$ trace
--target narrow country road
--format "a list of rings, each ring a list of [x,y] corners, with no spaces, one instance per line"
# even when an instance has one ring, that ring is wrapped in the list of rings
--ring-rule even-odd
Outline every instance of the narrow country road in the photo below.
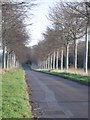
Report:
[[[31,98],[33,102],[32,107],[33,105],[33,113],[35,117],[44,118],[88,118],[88,87],[72,81],[55,76],[51,75],[50,75],[43,73],[32,71],[26,66],[25,68],[26,72],[26,77],[28,84],[30,87],[32,96],[31,97]]]

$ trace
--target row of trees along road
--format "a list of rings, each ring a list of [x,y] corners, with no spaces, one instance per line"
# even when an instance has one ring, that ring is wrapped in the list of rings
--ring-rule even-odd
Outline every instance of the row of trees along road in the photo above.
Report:
[[[70,62],[69,60],[70,54],[73,50],[71,47],[74,47],[74,68],[77,69],[78,63],[77,65],[79,55],[78,52],[78,45],[80,42],[81,40],[84,44],[84,58],[83,56],[84,61],[83,66],[84,66],[84,70],[87,74],[88,70],[88,47],[90,31],[90,2],[76,2],[70,3],[64,2],[66,3],[60,2],[59,2],[52,8],[50,8],[49,16],[49,20],[50,20],[53,26],[51,28],[47,27],[47,29],[45,33],[43,33],[44,39],[44,41],[39,42],[38,45],[33,47],[33,54],[35,59],[38,58],[37,61],[39,68],[48,69],[58,69],[59,65],[59,63],[62,70],[65,65],[65,68],[68,70]],[[80,51],[81,53],[82,55],[82,51]]]
[[[22,63],[26,61],[27,60],[27,56],[28,52],[29,52],[27,47],[25,47],[26,42],[28,41],[29,37],[27,33],[25,28],[26,26],[25,21],[27,8],[30,9],[32,5],[31,4],[19,3],[15,4],[9,3],[3,3],[2,6],[2,46],[3,50],[2,59],[2,68],[10,68],[15,67],[19,65],[19,62]]]

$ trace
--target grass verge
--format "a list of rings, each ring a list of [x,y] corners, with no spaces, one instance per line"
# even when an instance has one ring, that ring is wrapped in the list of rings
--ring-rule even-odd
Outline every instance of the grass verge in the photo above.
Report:
[[[41,70],[38,71],[41,72],[53,75],[65,78],[66,79],[67,79],[77,82],[90,86],[90,77],[89,76],[85,76],[74,74],[62,72],[63,73],[49,71]],[[34,70],[37,71],[39,70]]]
[[[12,70],[14,71],[9,71],[3,74],[2,77],[2,118],[32,118],[31,108],[30,107],[29,102],[29,98],[27,90],[27,86],[25,80],[25,71],[23,70]]]

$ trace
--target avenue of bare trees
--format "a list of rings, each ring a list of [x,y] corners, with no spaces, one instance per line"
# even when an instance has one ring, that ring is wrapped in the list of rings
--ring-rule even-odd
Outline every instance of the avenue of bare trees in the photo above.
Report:
[[[88,66],[90,69],[90,62],[89,64],[90,56],[90,47],[89,49],[90,43],[90,2],[65,2],[60,1],[55,4],[54,7],[50,8],[48,18],[51,23],[51,27],[48,26],[45,33],[43,33],[43,40],[38,43],[39,44],[32,47],[33,48],[28,48],[25,46],[29,39],[30,39],[27,32],[26,31],[25,27],[26,27],[25,21],[27,8],[27,4],[23,3],[13,4],[5,4],[7,3],[2,4],[2,46],[3,50],[2,61],[2,66],[3,68],[7,68],[14,67],[18,65],[18,59],[20,63],[23,63],[30,60],[30,62],[32,61],[33,63],[38,64],[38,68],[49,69],[59,69],[63,70],[64,68],[68,70],[70,67],[74,67],[76,69],[80,67],[84,68],[84,70],[87,74],[88,70]],[[31,6],[33,5],[28,5],[30,10]]]
[[[26,26],[25,21],[24,23],[26,16],[27,4],[23,3],[14,4],[10,3],[3,3],[1,7],[2,13],[2,47],[3,51],[2,58],[2,68],[10,68],[15,67],[19,65],[19,62],[22,63],[26,61],[27,59],[27,55],[29,51],[27,47],[25,46],[27,41],[28,41],[29,37],[27,33],[25,28]],[[28,5],[29,9],[32,5]]]
[[[62,69],[66,68],[68,71],[69,67],[74,67],[76,70],[79,66],[83,67],[85,72],[87,73],[88,71],[89,62],[88,59],[90,59],[90,52],[88,52],[90,44],[88,44],[90,40],[90,2],[76,2],[70,3],[64,2],[66,3],[61,2],[57,2],[53,8],[50,8],[49,17],[50,22],[51,20],[52,26],[53,27],[47,27],[47,29],[45,33],[43,33],[44,38],[45,39],[37,44],[39,45],[34,46],[33,49],[33,54],[35,60],[37,57],[37,63],[39,67],[39,68],[48,69]],[[79,65],[80,61],[83,62],[82,65]],[[80,56],[84,56],[82,57],[82,60],[80,60]]]

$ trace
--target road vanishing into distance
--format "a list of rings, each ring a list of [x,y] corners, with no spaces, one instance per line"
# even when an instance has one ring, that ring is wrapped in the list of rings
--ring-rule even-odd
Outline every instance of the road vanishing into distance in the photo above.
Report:
[[[79,83],[74,82],[63,78],[52,75],[47,74],[33,71],[27,66],[25,66],[26,73],[26,77],[30,92],[31,92],[31,94],[30,98],[32,102],[33,112],[34,116],[38,118],[88,118],[88,86],[83,85]]]

